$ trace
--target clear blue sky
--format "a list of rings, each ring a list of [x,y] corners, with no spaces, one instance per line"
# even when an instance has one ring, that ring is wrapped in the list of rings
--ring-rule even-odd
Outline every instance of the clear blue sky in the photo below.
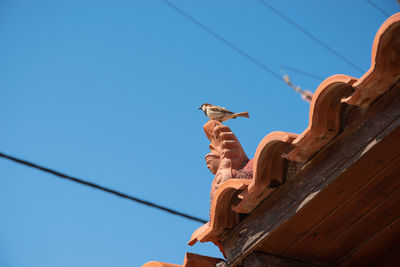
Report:
[[[278,130],[300,133],[307,127],[309,105],[281,81],[267,73],[158,0],[140,1],[4,1],[0,2],[0,150],[115,189],[204,218],[208,218],[210,185],[213,177],[206,167],[204,155],[210,151],[202,127],[207,118],[196,108],[204,102],[222,105],[236,112],[248,110],[252,119],[237,119],[227,123],[237,135],[249,157],[253,156],[259,142],[269,132]],[[16,267],[111,266],[139,266],[148,261],[155,260],[181,264],[186,251],[213,256],[221,256],[213,244],[196,244],[193,248],[186,245],[192,233],[200,224],[125,200],[0,159],[1,184],[0,189],[0,266]],[[170,0],[176,5],[278,73],[283,64],[324,77],[341,73],[359,77],[361,73],[333,55],[256,1],[196,1]],[[386,17],[365,1],[267,1],[366,71],[369,67],[373,36]],[[295,84],[314,91],[320,81],[288,71]],[[390,14],[397,13],[399,6],[395,0],[373,1]]]

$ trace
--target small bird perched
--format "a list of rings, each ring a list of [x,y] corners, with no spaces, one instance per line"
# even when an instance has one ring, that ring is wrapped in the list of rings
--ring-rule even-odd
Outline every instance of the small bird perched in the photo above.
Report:
[[[207,117],[211,120],[216,120],[221,122],[226,121],[230,119],[234,119],[237,117],[244,117],[249,118],[249,114],[248,112],[234,113],[228,110],[223,107],[216,106],[208,103],[204,103],[198,108],[203,111]]]

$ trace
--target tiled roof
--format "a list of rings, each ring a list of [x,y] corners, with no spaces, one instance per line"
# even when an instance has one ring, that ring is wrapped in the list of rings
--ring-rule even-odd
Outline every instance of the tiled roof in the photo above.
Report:
[[[276,186],[284,182],[290,164],[302,164],[306,163],[323,148],[340,134],[347,125],[346,120],[352,119],[345,115],[346,105],[358,106],[362,111],[366,109],[397,82],[400,77],[400,12],[385,21],[378,31],[373,42],[371,65],[370,69],[359,79],[345,75],[335,75],[322,82],[317,89],[310,104],[309,124],[306,130],[299,135],[282,132],[274,132],[267,135],[260,143],[253,159],[253,178],[249,180],[243,179],[231,179],[224,182],[217,190],[212,201],[210,212],[210,221],[195,231],[192,235],[189,245],[194,245],[197,241],[204,242],[212,241],[223,250],[219,242],[223,239],[227,232],[238,224],[238,213],[249,213],[275,190]]]
[[[244,247],[250,247],[249,243],[259,238],[260,233],[246,225],[239,225],[249,219],[256,225],[258,216],[275,218],[281,216],[279,208],[266,210],[260,213],[260,208],[274,206],[273,198],[291,190],[298,180],[301,184],[304,179],[296,178],[293,174],[316,167],[326,169],[319,159],[331,151],[330,146],[347,137],[359,126],[359,121],[351,123],[376,108],[382,108],[382,104],[368,108],[378,99],[392,98],[390,89],[399,87],[400,73],[400,12],[385,21],[376,34],[372,47],[371,68],[359,79],[345,75],[335,75],[328,78],[319,85],[310,104],[309,126],[300,135],[284,132],[274,132],[269,134],[261,141],[253,158],[249,162],[233,132],[229,132],[247,163],[241,170],[237,170],[236,178],[226,180],[217,186],[213,184],[209,222],[196,230],[192,235],[189,245],[193,245],[197,242],[214,242],[225,256],[224,249],[226,242],[236,242],[240,239],[244,239]],[[351,189],[339,196],[337,192],[343,184],[354,187],[359,186],[356,182],[363,178],[352,179],[353,184],[349,184],[346,176],[343,183],[338,182],[334,187],[319,196],[317,191],[306,198],[296,210],[298,216],[292,218],[290,222],[269,235],[271,242],[260,243],[258,249],[280,256],[282,251],[286,251],[286,256],[293,257],[308,253],[314,257],[313,248],[329,237],[325,236],[320,240],[314,240],[313,232],[308,233],[300,243],[307,245],[290,247],[289,252],[284,249],[312,223],[339,203],[347,195],[351,194]],[[213,266],[223,260],[187,253],[183,265],[154,262],[145,263],[145,267],[160,266],[170,267],[177,266],[195,267],[200,266]],[[348,262],[373,254],[380,255],[377,251],[389,246],[383,236],[393,236],[394,226],[385,229],[377,237],[381,242],[370,242],[359,251],[355,252]],[[368,190],[372,194],[380,182],[386,181],[389,189],[394,186],[385,175],[376,180],[376,185],[372,183],[357,193],[357,197],[346,206],[348,211],[352,209],[351,205]],[[381,218],[378,211],[378,216],[374,217],[370,214],[353,226],[363,226],[374,225],[372,219]],[[328,195],[329,203],[324,202],[324,208],[315,213],[315,208],[322,203],[315,200],[313,205],[305,205],[317,194],[316,199],[323,199]],[[351,235],[343,235],[342,238],[350,238],[349,242],[336,242],[342,246],[352,247],[357,240]],[[208,137],[213,134],[214,128],[219,123],[211,121],[207,123],[205,130]],[[340,208],[327,220],[343,219]],[[397,197],[389,196],[385,201],[397,205]],[[334,253],[329,254],[324,258],[335,257],[339,250],[333,245]],[[389,158],[393,156],[383,144],[379,149],[387,152]],[[385,161],[376,154],[375,165]],[[227,252],[229,261],[233,254],[228,245]],[[385,142],[390,145],[394,141],[389,139],[398,138],[394,135]],[[375,166],[364,168],[364,172],[370,172]],[[283,188],[267,199],[278,187]],[[242,222],[240,218],[249,213],[248,217]],[[314,221],[310,220],[309,213],[314,215]],[[316,226],[322,229],[329,223]],[[397,150],[396,146],[391,146],[389,150]],[[287,177],[294,177],[285,184]],[[219,141],[211,138],[212,144]],[[382,212],[391,208],[390,204]],[[343,223],[342,228],[347,224],[354,221]],[[265,229],[265,224],[257,226]],[[220,243],[225,237],[224,246]],[[388,91],[387,96],[379,98]],[[399,157],[392,165],[400,161]],[[371,205],[369,198],[365,201]],[[284,203],[289,200],[285,196]],[[390,218],[396,215],[391,213]],[[235,163],[241,164],[242,160]],[[341,253],[348,250],[342,249]],[[336,198],[332,199],[332,193]],[[258,206],[257,210],[253,211]]]

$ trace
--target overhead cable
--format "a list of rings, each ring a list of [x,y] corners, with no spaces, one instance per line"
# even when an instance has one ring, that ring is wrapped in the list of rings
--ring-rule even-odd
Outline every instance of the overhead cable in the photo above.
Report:
[[[246,52],[235,45],[202,23],[178,7],[167,0],[160,0],[163,2],[169,7],[171,8],[183,16],[190,21],[198,26],[217,39],[241,55],[245,57],[253,63],[255,64],[262,69],[281,81],[282,81],[281,77],[278,73],[274,71],[264,64],[255,58],[250,55]]]
[[[366,0],[367,4],[368,3],[376,9],[381,13],[387,17],[390,17],[390,14],[389,14],[384,10],[378,6],[378,5],[373,2],[369,0]]]
[[[336,50],[332,48],[328,45],[312,34],[304,28],[295,22],[287,16],[275,8],[265,1],[263,0],[258,0],[260,3],[272,11],[286,21],[303,33],[323,47],[339,58],[346,63],[356,69],[361,73],[365,73],[363,69],[352,62]]]
[[[321,81],[325,80],[323,78],[314,74],[301,70],[291,67],[287,66],[286,66],[281,66],[282,69],[291,71],[296,72],[305,76],[307,76],[315,79],[316,80]]]
[[[175,215],[183,217],[190,220],[202,223],[206,223],[207,221],[203,219],[193,216],[187,214],[173,209],[150,202],[136,197],[132,196],[126,194],[109,188],[71,176],[49,168],[41,166],[37,164],[8,155],[0,152],[0,157],[13,161],[17,163],[40,170],[44,172],[49,173],[61,178],[65,179],[93,188],[115,195],[122,198],[128,199],[146,206],[152,207],[169,213]]]

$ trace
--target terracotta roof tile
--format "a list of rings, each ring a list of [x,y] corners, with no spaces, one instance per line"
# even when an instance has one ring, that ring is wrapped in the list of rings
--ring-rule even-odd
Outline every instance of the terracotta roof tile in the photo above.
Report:
[[[181,267],[181,265],[166,263],[154,261],[150,261],[152,262],[148,262],[141,266],[144,267]]]
[[[253,161],[254,161],[253,165],[254,171],[252,180],[248,187],[238,196],[243,200],[236,206],[232,208],[239,213],[248,213],[252,210],[273,191],[275,187],[283,183],[285,179],[287,161],[281,155],[287,152],[291,148],[291,144],[298,135],[296,134],[281,132],[274,132],[267,135],[260,143],[256,151]]]
[[[217,190],[211,205],[210,214],[210,221],[206,224],[196,230],[192,235],[191,240],[187,243],[190,245],[194,245],[197,241],[204,242],[212,241],[222,249],[222,248],[218,243],[222,238],[227,229],[233,228],[239,221],[239,217],[237,213],[232,210],[232,200],[235,194],[236,193],[248,187],[248,186],[252,180],[244,179],[231,179],[224,182]]]
[[[183,265],[174,264],[155,261],[148,262],[141,266],[144,267],[213,267],[218,263],[223,261],[222,259],[205,256],[192,253],[186,253],[185,256]]]
[[[306,162],[309,158],[332,140],[341,130],[341,113],[344,106],[341,101],[344,98],[350,96],[353,91],[352,84],[358,79],[345,75],[334,75],[322,82],[315,92],[310,105],[309,124],[306,130],[293,141],[294,149],[285,156],[288,160],[299,162]]]
[[[394,84],[400,77],[400,12],[387,19],[379,29],[375,37],[372,48],[371,67],[353,86],[355,90],[354,94],[345,100],[347,104],[367,107]]]

